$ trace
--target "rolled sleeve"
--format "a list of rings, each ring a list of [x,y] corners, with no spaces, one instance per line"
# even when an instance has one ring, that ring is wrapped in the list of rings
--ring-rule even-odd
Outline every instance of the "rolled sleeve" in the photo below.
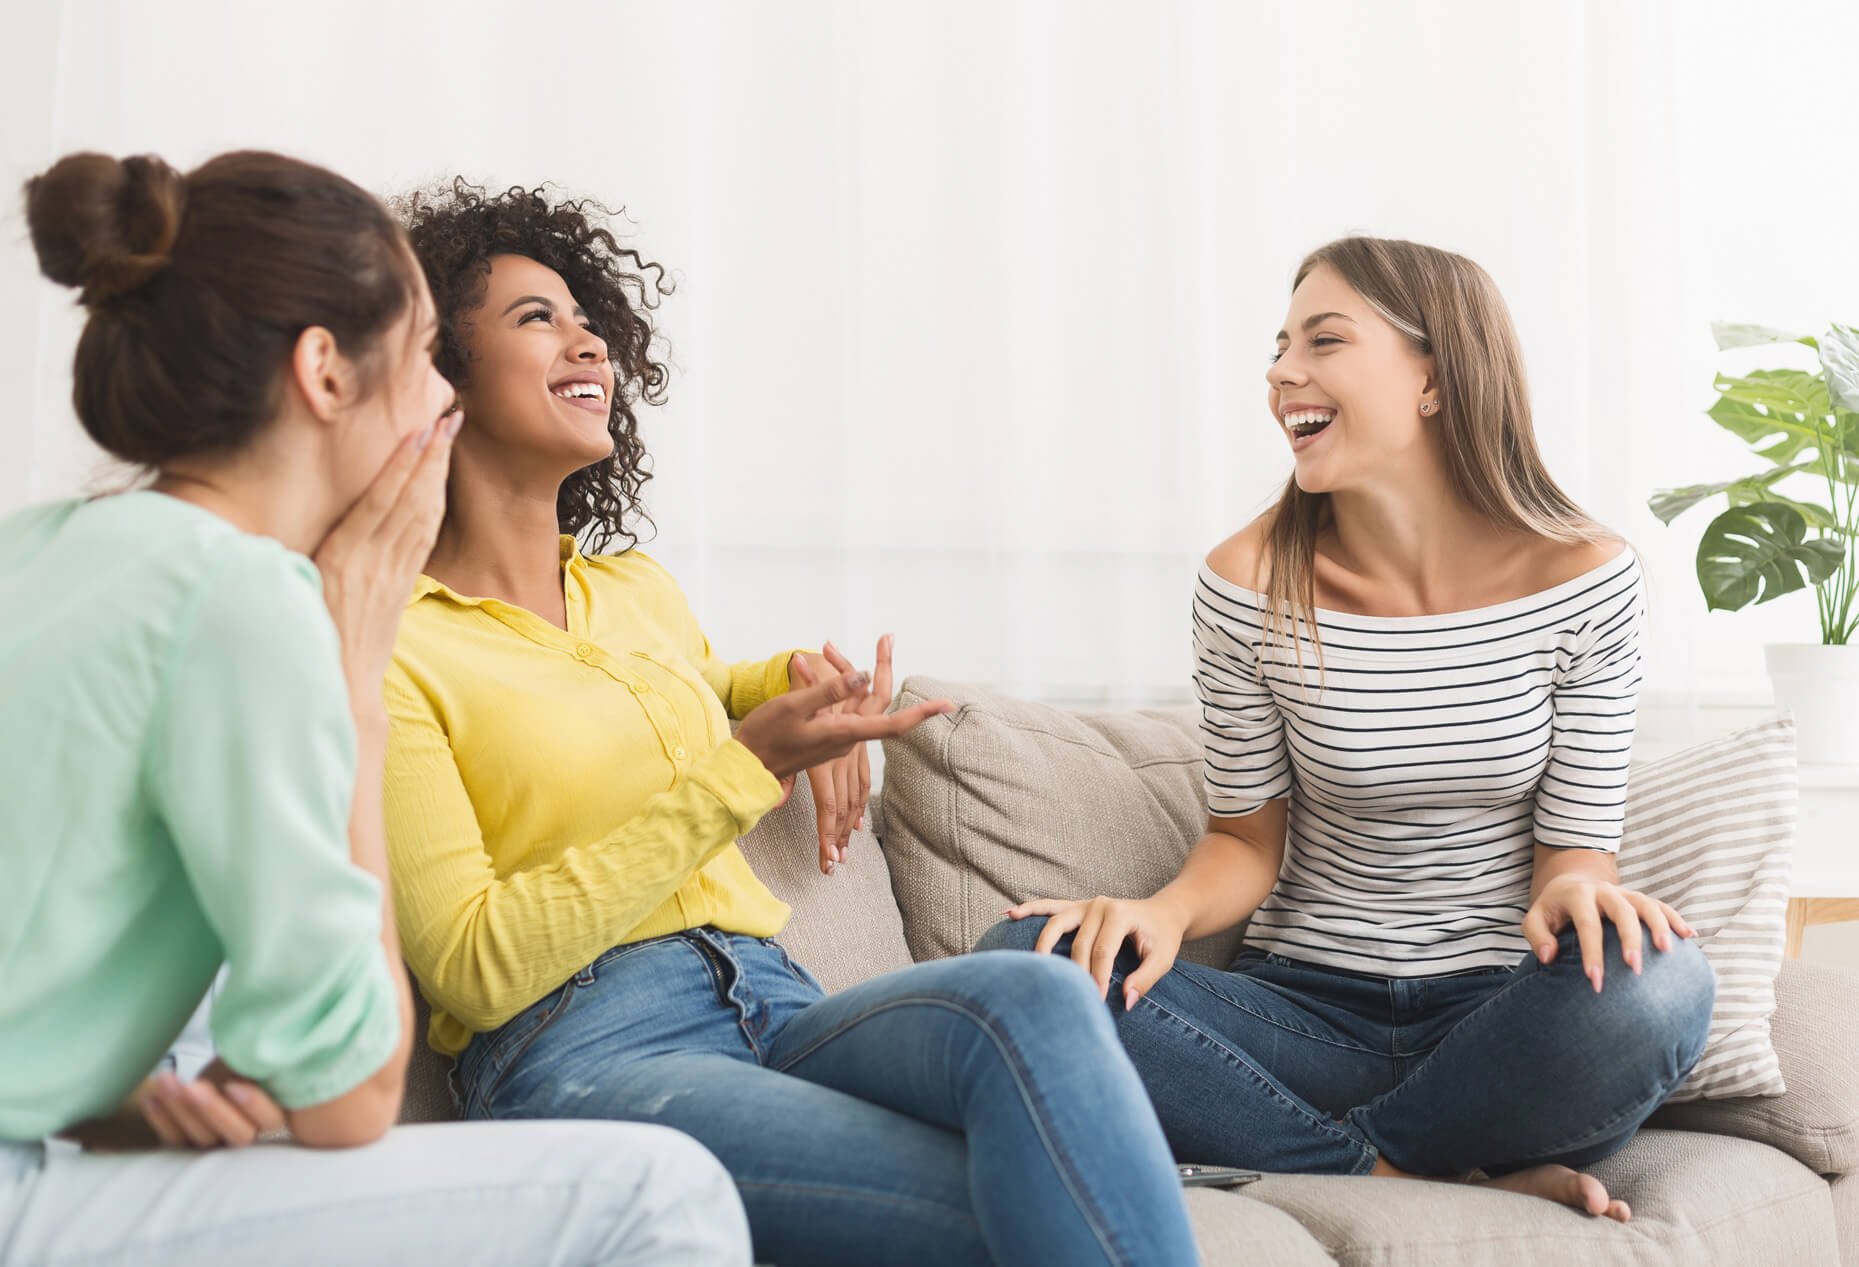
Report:
[[[286,1110],[310,1107],[349,1092],[386,1064],[399,1038],[400,1022],[393,983],[381,944],[381,890],[377,881],[350,861],[348,830],[358,751],[336,641],[314,570],[305,559],[242,558],[211,579],[176,650],[156,722],[150,789],[194,894],[226,960],[224,984],[212,1010],[211,1031],[217,1051],[232,1069],[260,1083]]]
[[[1247,613],[1231,596],[1216,592],[1203,577],[1193,604],[1194,686],[1202,711],[1205,793],[1210,814],[1221,817],[1241,817],[1258,811],[1270,801],[1288,796],[1292,788],[1292,772],[1282,714],[1268,684],[1259,678],[1256,613]]]
[[[1551,753],[1534,797],[1534,840],[1543,846],[1618,852],[1622,837],[1630,755],[1635,732],[1637,695],[1641,681],[1641,639],[1644,620],[1644,594],[1637,564],[1625,570],[1600,598],[1565,667],[1551,687]]]

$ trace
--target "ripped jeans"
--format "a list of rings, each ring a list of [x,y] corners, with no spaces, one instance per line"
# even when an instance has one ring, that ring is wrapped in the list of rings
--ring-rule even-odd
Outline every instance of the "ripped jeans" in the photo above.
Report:
[[[830,996],[775,943],[705,927],[614,948],[496,1031],[476,1035],[455,1066],[452,1089],[469,1118],[605,1118],[672,1126],[706,1145],[734,1179],[747,1211],[756,1261],[783,1264],[1187,1264],[1198,1261],[1186,1210],[1161,1126],[1089,977],[1067,962],[1017,953],[977,954],[918,964]]]

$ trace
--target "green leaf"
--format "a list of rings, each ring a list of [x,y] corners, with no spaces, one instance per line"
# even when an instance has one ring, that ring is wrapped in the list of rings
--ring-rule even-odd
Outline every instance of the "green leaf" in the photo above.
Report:
[[[1832,406],[1826,384],[1819,375],[1807,371],[1784,370],[1758,370],[1742,377],[1718,375],[1715,385],[1722,394],[1734,400],[1763,406],[1769,413],[1787,415],[1798,421],[1810,417],[1830,414]]]
[[[1843,544],[1825,539],[1805,541],[1807,522],[1792,506],[1770,501],[1734,507],[1721,513],[1706,529],[1697,552],[1697,574],[1710,610],[1737,610],[1754,603],[1766,602],[1810,584],[1818,585],[1839,569],[1846,555]]]
[[[1816,343],[1813,337],[1771,327],[1744,323],[1713,322],[1711,328],[1719,350],[1729,350],[1743,347],[1790,342],[1798,342],[1814,348]]]
[[[1769,492],[1771,486],[1783,478],[1811,469],[1812,463],[1779,467],[1755,476],[1746,476],[1722,482],[1659,490],[1648,500],[1648,508],[1664,523],[1669,525],[1678,515],[1717,495],[1730,493],[1732,504],[1744,504],[1764,500],[1766,496],[1776,496],[1778,500],[1787,500]]]
[[[1789,463],[1804,449],[1818,444],[1817,430],[1811,421],[1803,421],[1801,417],[1765,412],[1747,399],[1726,393],[1706,413],[1716,422],[1753,448],[1767,444],[1768,448],[1758,449],[1761,455],[1776,463]],[[1728,380],[1719,378],[1719,385]]]
[[[1838,519],[1830,510],[1817,504],[1800,501],[1769,491],[1765,499],[1790,507],[1800,514],[1809,526],[1823,531],[1843,532]],[[1765,498],[1753,497],[1737,500],[1733,504],[1755,504]]]
[[[1832,401],[1845,410],[1859,410],[1859,330],[1836,324],[1831,327],[1819,349],[1825,383]]]

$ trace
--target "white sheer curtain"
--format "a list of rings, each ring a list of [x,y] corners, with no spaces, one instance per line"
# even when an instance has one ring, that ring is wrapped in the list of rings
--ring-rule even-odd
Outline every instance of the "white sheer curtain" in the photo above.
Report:
[[[1465,252],[1490,269],[1509,300],[1527,351],[1544,451],[1569,489],[1643,548],[1656,585],[1650,694],[1676,701],[1762,695],[1761,642],[1815,636],[1807,604],[1706,619],[1690,569],[1697,527],[1665,530],[1643,508],[1650,489],[1735,472],[1741,450],[1697,414],[1710,401],[1711,317],[1806,325],[1859,318],[1859,262],[1849,212],[1859,201],[1859,120],[1847,71],[1859,63],[1859,14],[1842,2],[1797,3],[1782,11],[1725,0],[1280,4],[924,3],[389,5],[340,0],[288,7],[182,0],[160,6],[76,0],[28,15],[5,58],[6,188],[70,148],[157,152],[185,164],[234,145],[274,147],[320,160],[383,192],[458,172],[495,184],[551,181],[629,208],[637,244],[678,278],[660,318],[676,369],[668,406],[647,415],[655,553],[678,573],[719,649],[742,657],[833,635],[863,658],[878,632],[898,631],[901,667],[1058,700],[1123,704],[1185,698],[1187,592],[1198,557],[1270,499],[1290,466],[1262,405],[1264,363],[1300,255],[1345,231],[1411,237]],[[35,282],[16,206],[5,207],[0,367],[10,406],[0,436],[0,509],[84,486],[95,461],[69,414],[69,353],[77,323],[64,293]]]

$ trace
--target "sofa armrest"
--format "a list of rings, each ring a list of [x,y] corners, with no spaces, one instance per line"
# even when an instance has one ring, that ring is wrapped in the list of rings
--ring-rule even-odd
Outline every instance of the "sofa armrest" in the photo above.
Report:
[[[1654,1115],[1649,1125],[1730,1135],[1769,1144],[1825,1176],[1859,1173],[1859,975],[1817,965],[1788,960],[1775,981],[1778,1005],[1771,1022],[1773,1041],[1787,1089],[1784,1096],[1695,1101],[1665,1106]]]

